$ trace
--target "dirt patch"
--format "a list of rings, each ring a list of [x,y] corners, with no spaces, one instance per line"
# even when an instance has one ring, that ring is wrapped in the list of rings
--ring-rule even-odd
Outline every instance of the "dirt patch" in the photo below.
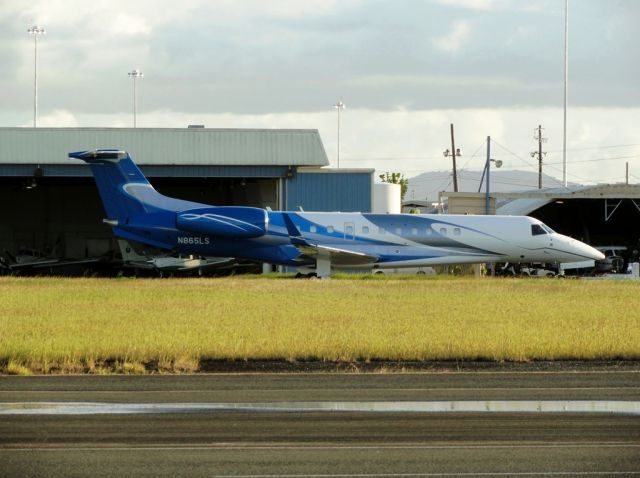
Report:
[[[329,362],[311,361],[307,362],[271,361],[223,361],[202,359],[200,363],[199,372],[208,373],[239,373],[243,372],[260,373],[332,373],[387,373],[452,372],[559,372],[612,371],[640,371],[640,361],[623,360],[617,361],[542,361],[520,362],[475,362],[455,361],[420,362],[382,361],[356,362]]]

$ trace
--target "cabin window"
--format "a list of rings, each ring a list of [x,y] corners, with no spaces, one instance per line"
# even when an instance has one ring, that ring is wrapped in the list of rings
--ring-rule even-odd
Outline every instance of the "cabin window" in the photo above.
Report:
[[[425,235],[429,236],[432,235],[432,229],[428,227],[427,227],[425,231]]]
[[[456,227],[453,231],[454,231],[454,235],[456,236],[460,236],[461,234],[461,229]]]
[[[311,225],[309,229],[310,232],[312,233],[316,233],[317,231],[317,227],[315,225]]]
[[[447,228],[443,228],[445,227],[441,228],[440,229],[440,234],[444,236],[448,235],[447,234]]]
[[[345,229],[345,233],[351,235],[353,235],[354,231],[354,226],[350,225],[347,225]]]
[[[328,226],[327,227],[327,233],[331,234],[332,233],[334,232],[334,226],[330,225]]]
[[[367,226],[363,226],[362,229],[362,233],[365,234],[369,234],[369,227]]]
[[[411,233],[413,236],[417,236],[418,234],[418,228],[414,228],[416,227],[412,228]]]
[[[539,235],[543,235],[547,234],[547,233],[543,227],[539,224],[533,224],[531,227],[533,237],[534,236]]]
[[[401,227],[397,227],[395,230],[396,234],[397,235],[401,236],[402,234],[402,229]]]

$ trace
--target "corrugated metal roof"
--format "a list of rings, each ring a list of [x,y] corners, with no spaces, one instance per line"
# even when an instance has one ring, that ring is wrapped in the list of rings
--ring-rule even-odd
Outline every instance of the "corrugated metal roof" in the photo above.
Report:
[[[137,163],[143,165],[206,165],[325,166],[329,164],[318,130],[267,129],[143,128],[0,128],[0,164],[68,164],[67,153],[73,151],[114,148],[128,151]]]
[[[553,198],[524,198],[522,199],[509,200],[505,203],[498,205],[496,213],[500,215],[515,215],[513,216],[527,215],[553,201]]]
[[[566,188],[551,188],[518,192],[491,194],[499,199],[497,214],[508,215],[527,215],[549,203],[558,200],[585,199],[640,199],[640,184],[597,184],[595,185],[577,185]]]

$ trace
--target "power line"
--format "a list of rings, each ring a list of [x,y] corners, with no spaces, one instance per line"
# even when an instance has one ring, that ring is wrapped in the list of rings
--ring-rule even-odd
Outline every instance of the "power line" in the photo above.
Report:
[[[465,170],[467,165],[471,160],[475,158],[477,154],[480,150],[486,143],[486,141],[481,142],[474,152],[465,163],[463,167],[460,170],[461,172]]]
[[[521,161],[528,166],[532,168],[536,167],[533,165],[527,160],[522,157],[516,153],[510,150],[505,146],[501,144],[494,139],[493,142],[496,145],[509,153]]]
[[[397,160],[410,161],[437,160],[441,158],[441,156],[420,156],[408,155],[406,156],[398,155],[383,157],[352,157],[347,159],[341,158],[342,161],[352,162],[357,161],[390,161]],[[640,143],[631,144],[609,145],[588,147],[572,148],[567,148],[567,151],[580,151],[604,149],[622,148],[629,147],[636,147],[640,146]],[[517,156],[519,155],[505,148],[504,149],[508,152],[503,155],[512,155]],[[557,153],[562,152],[562,150],[548,150],[547,153]],[[493,157],[502,156],[502,154],[492,154]],[[627,157],[620,157],[620,159],[624,159]],[[575,163],[579,161],[571,161]]]
[[[619,148],[630,147],[635,147],[640,146],[640,143],[636,143],[634,144],[628,144],[612,145],[596,146],[590,147],[568,148],[567,151],[579,151],[585,150],[604,149]],[[551,150],[548,152],[562,152],[562,150]]]
[[[622,156],[614,157],[602,158],[598,158],[583,160],[571,161],[571,163],[581,163],[592,162],[607,161],[611,160],[628,159],[633,159],[640,158],[640,155],[633,155],[629,156]],[[555,164],[562,164],[561,163],[554,163],[544,163],[548,165]]]

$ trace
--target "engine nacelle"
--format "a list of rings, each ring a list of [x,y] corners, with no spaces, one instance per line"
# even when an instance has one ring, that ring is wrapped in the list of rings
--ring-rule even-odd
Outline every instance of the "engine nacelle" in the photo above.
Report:
[[[268,225],[268,215],[266,210],[252,207],[239,207],[229,206],[227,207],[209,207],[183,211],[176,214],[176,225],[178,229],[200,234],[228,238],[255,238],[266,234]]]

